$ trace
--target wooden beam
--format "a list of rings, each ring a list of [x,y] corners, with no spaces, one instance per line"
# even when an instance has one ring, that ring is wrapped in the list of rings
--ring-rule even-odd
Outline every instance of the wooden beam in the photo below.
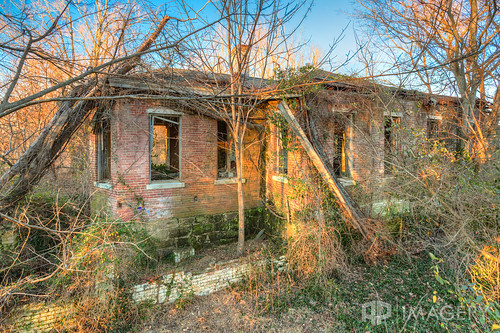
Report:
[[[332,174],[320,155],[311,143],[290,109],[286,102],[282,101],[278,105],[280,112],[290,127],[305,150],[314,165],[334,195],[336,201],[340,207],[345,217],[351,222],[354,227],[360,231],[362,235],[366,238],[368,237],[368,233],[362,220],[363,220],[362,212],[358,210],[342,186]]]

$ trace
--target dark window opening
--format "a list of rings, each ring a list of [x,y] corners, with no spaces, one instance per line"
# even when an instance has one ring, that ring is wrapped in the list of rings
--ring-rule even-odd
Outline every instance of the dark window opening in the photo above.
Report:
[[[97,182],[105,182],[110,180],[111,176],[111,138],[110,123],[109,119],[104,119],[96,125],[96,130],[97,152]]]
[[[278,149],[278,171],[280,174],[287,175],[288,173],[288,155],[290,135],[289,136],[289,131],[286,127],[285,129],[278,129],[277,143]]]
[[[347,175],[348,171],[347,162],[346,139],[346,125],[342,122],[335,122],[333,137],[333,145],[332,168],[335,176],[339,177]]]
[[[427,119],[427,138],[430,140],[435,140],[439,138],[439,120],[435,119]]]
[[[218,178],[231,178],[236,176],[236,161],[234,140],[232,140],[230,133],[229,134],[227,123],[219,120],[217,123],[217,162]]]
[[[179,131],[180,117],[162,116],[151,116],[150,144],[150,177],[151,181],[179,179],[180,173],[180,154]]]
[[[399,145],[397,133],[397,127],[401,123],[401,118],[397,117],[385,117],[384,122],[384,172],[387,174],[392,174],[395,164],[395,156],[399,149]]]

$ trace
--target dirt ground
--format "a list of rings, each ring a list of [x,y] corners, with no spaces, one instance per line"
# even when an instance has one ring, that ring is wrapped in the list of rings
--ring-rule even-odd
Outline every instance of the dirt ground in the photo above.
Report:
[[[309,332],[343,332],[340,325],[334,322],[333,317],[328,309],[318,313],[306,308],[290,308],[286,313],[278,315],[263,315],[258,313],[249,298],[233,290],[226,290],[207,296],[194,298],[191,303],[179,308],[175,305],[165,305],[161,310],[153,308],[139,331],[150,333],[185,332]]]

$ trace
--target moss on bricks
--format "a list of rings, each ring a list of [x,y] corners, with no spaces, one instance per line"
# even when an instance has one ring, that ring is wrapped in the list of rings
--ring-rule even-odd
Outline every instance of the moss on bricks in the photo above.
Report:
[[[216,245],[229,243],[237,240],[238,234],[238,212],[209,215],[199,215],[195,217],[175,218],[153,221],[149,223],[148,231],[155,239],[159,248],[166,248],[172,246],[179,248],[191,246],[197,250],[208,245]],[[269,225],[275,225],[270,223],[270,216],[264,208],[254,208],[245,211],[245,225],[246,235],[250,237],[257,234],[260,230],[264,229],[268,230]]]
[[[171,231],[169,237],[172,238],[176,238],[189,237],[193,232],[193,228],[189,227],[178,227],[180,228]]]
[[[224,215],[226,220],[228,221],[235,220],[237,221],[238,219],[238,212],[233,212],[231,213],[225,213]]]
[[[200,248],[195,246],[198,242],[192,237],[181,237],[176,239],[176,245],[178,248],[187,247],[191,245],[195,250]]]
[[[96,192],[93,196],[91,202],[90,209],[91,207],[91,213],[92,215],[103,216],[109,215],[111,212],[111,208],[109,204],[109,199],[107,195],[101,192]]]
[[[207,222],[205,223],[199,223],[195,225],[193,225],[191,231],[193,235],[200,235],[211,232],[215,231],[215,224],[211,222]]]
[[[224,239],[219,239],[218,241],[218,245],[223,245],[231,243],[235,241],[234,238],[222,238]]]
[[[226,238],[237,238],[238,236],[239,231],[237,230],[230,230],[226,232]]]
[[[231,221],[226,221],[223,225],[221,229],[222,230],[228,232],[232,230],[238,230],[239,227],[238,222],[237,220],[233,220]]]

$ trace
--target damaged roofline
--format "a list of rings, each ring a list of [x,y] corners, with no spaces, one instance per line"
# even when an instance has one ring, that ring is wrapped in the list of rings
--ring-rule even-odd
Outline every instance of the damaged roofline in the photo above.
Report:
[[[237,95],[224,93],[226,89],[221,88],[217,91],[216,86],[218,83],[217,78],[209,78],[202,81],[197,77],[205,73],[188,70],[173,70],[175,77],[171,78],[167,77],[166,83],[158,83],[154,82],[154,78],[138,77],[133,76],[124,78],[120,77],[112,77],[108,78],[109,87],[121,89],[129,89],[141,91],[155,92],[156,97],[160,93],[170,93],[184,95],[188,95],[179,99],[185,98],[189,95],[208,99],[225,99],[233,97],[245,97],[253,99],[259,99],[263,101],[280,100],[284,98],[298,98],[302,94],[292,93],[281,93],[273,88],[270,80],[248,77],[248,82],[258,82],[258,87],[250,86],[245,94]],[[412,100],[421,100],[425,106],[446,105],[453,105],[458,107],[462,100],[458,97],[426,93],[416,90],[412,90],[396,87],[387,86],[377,83],[372,83],[362,79],[351,79],[359,82],[349,82],[345,77],[341,77],[332,73],[325,76],[317,75],[312,79],[317,81],[311,84],[324,86],[327,90],[338,90],[360,94],[376,94],[384,91],[390,94],[394,94],[400,98]],[[481,109],[488,109],[490,103],[479,99],[477,103]],[[204,82],[210,84],[215,85],[213,89],[202,86],[199,82]],[[178,80],[178,84],[173,83]]]

